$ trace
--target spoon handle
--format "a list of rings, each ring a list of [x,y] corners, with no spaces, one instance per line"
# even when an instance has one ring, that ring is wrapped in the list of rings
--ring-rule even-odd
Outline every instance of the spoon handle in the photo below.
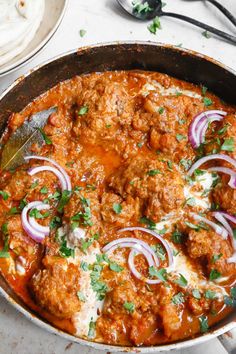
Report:
[[[217,7],[236,27],[236,20],[235,16],[222,5],[217,1],[215,0],[207,0],[211,3]]]
[[[166,12],[162,12],[161,16],[167,16],[176,18],[190,23],[196,26],[204,29],[209,32],[213,33],[221,37],[234,44],[236,44],[236,37],[227,33],[217,29],[213,27],[194,19],[183,15],[174,13]]]

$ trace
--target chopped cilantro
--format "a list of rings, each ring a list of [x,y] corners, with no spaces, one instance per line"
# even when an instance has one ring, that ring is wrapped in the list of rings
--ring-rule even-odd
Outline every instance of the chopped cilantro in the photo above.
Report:
[[[81,116],[82,116],[88,113],[88,107],[87,106],[84,106],[80,107],[80,108],[78,112],[78,115]]]
[[[82,29],[80,29],[79,33],[81,38],[85,36],[86,32],[86,30]]]
[[[19,211],[18,207],[13,207],[9,210],[9,214],[12,215],[19,214],[20,213],[20,209]]]
[[[185,221],[185,224],[192,229],[195,230],[199,231],[199,226],[187,221]]]
[[[81,260],[80,267],[83,271],[88,271],[89,269],[89,267],[87,263],[88,262],[82,261]]]
[[[9,197],[9,194],[6,192],[2,190],[0,190],[0,194],[2,197],[5,202]]]
[[[224,255],[221,253],[219,254],[217,254],[213,255],[211,259],[211,263],[215,263]]]
[[[192,163],[192,161],[190,160],[185,159],[181,159],[180,162],[180,163],[184,168],[186,171],[191,167]]]
[[[33,189],[38,186],[39,182],[38,178],[36,181],[31,184],[30,189]]]
[[[203,333],[207,332],[209,327],[208,324],[208,320],[207,316],[206,316],[203,315],[199,317],[200,331],[202,333]]]
[[[43,215],[39,210],[35,208],[31,210],[30,210],[29,214],[30,216],[35,218],[38,219],[42,219],[46,218],[50,215],[49,211],[46,211]]]
[[[172,232],[171,239],[174,243],[179,244],[181,244],[183,241],[184,236],[183,233],[182,233],[176,229],[176,230]]]
[[[140,14],[140,13],[144,12],[145,13],[149,12],[153,10],[149,5],[148,2],[146,2],[142,3],[141,1],[138,1],[136,0],[132,2],[133,7],[133,11],[134,11]]]
[[[51,219],[50,224],[50,228],[51,230],[56,229],[60,226],[61,226],[61,218],[59,216],[55,216]]]
[[[135,304],[131,302],[125,302],[123,305],[123,306],[129,313],[133,313],[135,310]]]
[[[152,169],[154,170],[150,170],[146,173],[150,176],[154,176],[158,174],[162,174],[162,172],[158,169]]]
[[[221,277],[221,273],[216,270],[217,269],[212,269],[210,273],[209,278],[211,281],[215,280]]]
[[[207,31],[203,31],[202,34],[204,37],[208,39],[212,37],[211,36],[209,32]]]
[[[208,88],[207,87],[203,85],[202,88],[202,95],[205,96],[207,91],[208,91]]]
[[[148,228],[152,229],[152,230],[156,228],[156,223],[150,219],[146,217],[142,217],[141,219],[140,217],[140,223],[145,224],[149,227]]]
[[[173,162],[169,160],[168,159],[167,164],[169,169],[172,170],[173,168]]]
[[[78,299],[83,302],[86,302],[86,298],[84,294],[80,291],[78,291],[77,294]]]
[[[207,107],[211,105],[212,105],[213,102],[212,101],[210,98],[204,97],[203,100],[204,105]]]
[[[92,322],[92,317],[91,320],[89,324],[88,338],[92,339],[93,338],[95,337],[96,328],[96,324],[93,320]]]
[[[62,213],[64,208],[69,201],[69,200],[71,196],[71,192],[67,190],[64,190],[62,193],[59,203],[57,208],[58,212]]]
[[[165,250],[162,246],[161,244],[155,244],[157,245],[152,245],[151,247],[154,251],[158,257],[159,258],[163,261],[166,259],[166,254]]]
[[[117,272],[121,272],[124,268],[119,265],[118,264],[114,262],[110,262],[109,265],[109,267],[112,271]]]
[[[192,206],[192,207],[196,206],[196,201],[194,197],[191,197],[187,199],[186,198],[185,205]]]
[[[166,269],[162,268],[157,270],[154,266],[150,266],[152,267],[149,267],[149,274],[151,277],[155,277],[160,279],[161,281],[165,282],[167,279],[167,273]]]
[[[47,194],[48,192],[48,188],[44,186],[44,187],[41,188],[40,193],[43,194]]]
[[[181,134],[176,134],[176,138],[178,142],[180,142],[186,139],[186,136],[185,136]]]
[[[205,294],[205,298],[211,300],[215,299],[216,297],[217,299],[217,296],[215,292],[211,290],[206,290]]]
[[[160,114],[163,114],[164,110],[165,110],[164,107],[160,107],[158,110],[159,115]]]
[[[179,278],[174,281],[175,283],[182,287],[186,287],[188,283],[187,279],[181,274],[179,274]]]
[[[201,295],[199,290],[197,289],[193,289],[192,292],[192,294],[194,298],[199,300],[200,298],[201,300]]]
[[[224,141],[224,142],[221,147],[222,152],[223,151],[227,151],[232,152],[234,151],[235,144],[234,143],[234,138],[226,138]]]
[[[156,34],[158,29],[161,29],[161,25],[159,17],[155,17],[152,23],[150,23],[152,24],[148,26],[148,30],[151,32],[149,33]]]
[[[122,205],[118,203],[113,203],[113,207],[112,207],[114,212],[117,214],[120,214],[122,211]]]
[[[176,305],[178,305],[184,303],[185,299],[184,298],[184,294],[181,292],[179,292],[179,293],[173,296],[171,300],[173,304],[174,303]]]

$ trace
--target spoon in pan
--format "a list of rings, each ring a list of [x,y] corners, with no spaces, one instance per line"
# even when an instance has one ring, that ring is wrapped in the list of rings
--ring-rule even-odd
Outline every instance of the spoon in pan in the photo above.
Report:
[[[120,6],[130,15],[140,20],[150,20],[156,17],[167,16],[176,18],[190,23],[207,31],[217,35],[221,37],[234,44],[236,44],[236,37],[206,24],[187,16],[175,13],[169,12],[164,12],[162,9],[162,0],[143,0],[139,1],[129,0],[117,0]],[[139,6],[143,4],[143,7]]]
[[[214,0],[204,0],[210,2],[212,4],[222,12],[236,27],[236,17],[228,10],[221,4],[218,1]],[[188,1],[190,0],[186,0]]]

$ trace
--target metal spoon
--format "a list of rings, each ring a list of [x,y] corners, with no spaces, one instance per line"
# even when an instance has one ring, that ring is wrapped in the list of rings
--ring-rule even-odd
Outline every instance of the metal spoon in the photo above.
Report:
[[[233,14],[217,1],[215,0],[204,0],[210,2],[212,4],[220,10],[236,27],[236,18]],[[186,0],[188,1],[190,0]]]
[[[167,16],[176,18],[190,23],[207,31],[215,34],[221,37],[234,44],[236,44],[236,37],[206,24],[194,19],[180,14],[168,12],[163,12],[162,7],[162,0],[143,0],[139,1],[139,4],[147,4],[148,6],[145,10],[139,11],[137,10],[137,6],[133,5],[136,3],[134,0],[117,0],[120,6],[128,13],[132,16],[140,20],[150,20],[156,17]]]

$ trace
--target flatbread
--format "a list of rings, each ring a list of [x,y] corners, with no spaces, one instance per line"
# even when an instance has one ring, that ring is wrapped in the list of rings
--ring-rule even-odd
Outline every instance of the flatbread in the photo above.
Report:
[[[4,65],[16,56],[20,54],[28,45],[34,37],[36,32],[39,27],[43,17],[45,5],[45,0],[0,0],[0,66]]]

